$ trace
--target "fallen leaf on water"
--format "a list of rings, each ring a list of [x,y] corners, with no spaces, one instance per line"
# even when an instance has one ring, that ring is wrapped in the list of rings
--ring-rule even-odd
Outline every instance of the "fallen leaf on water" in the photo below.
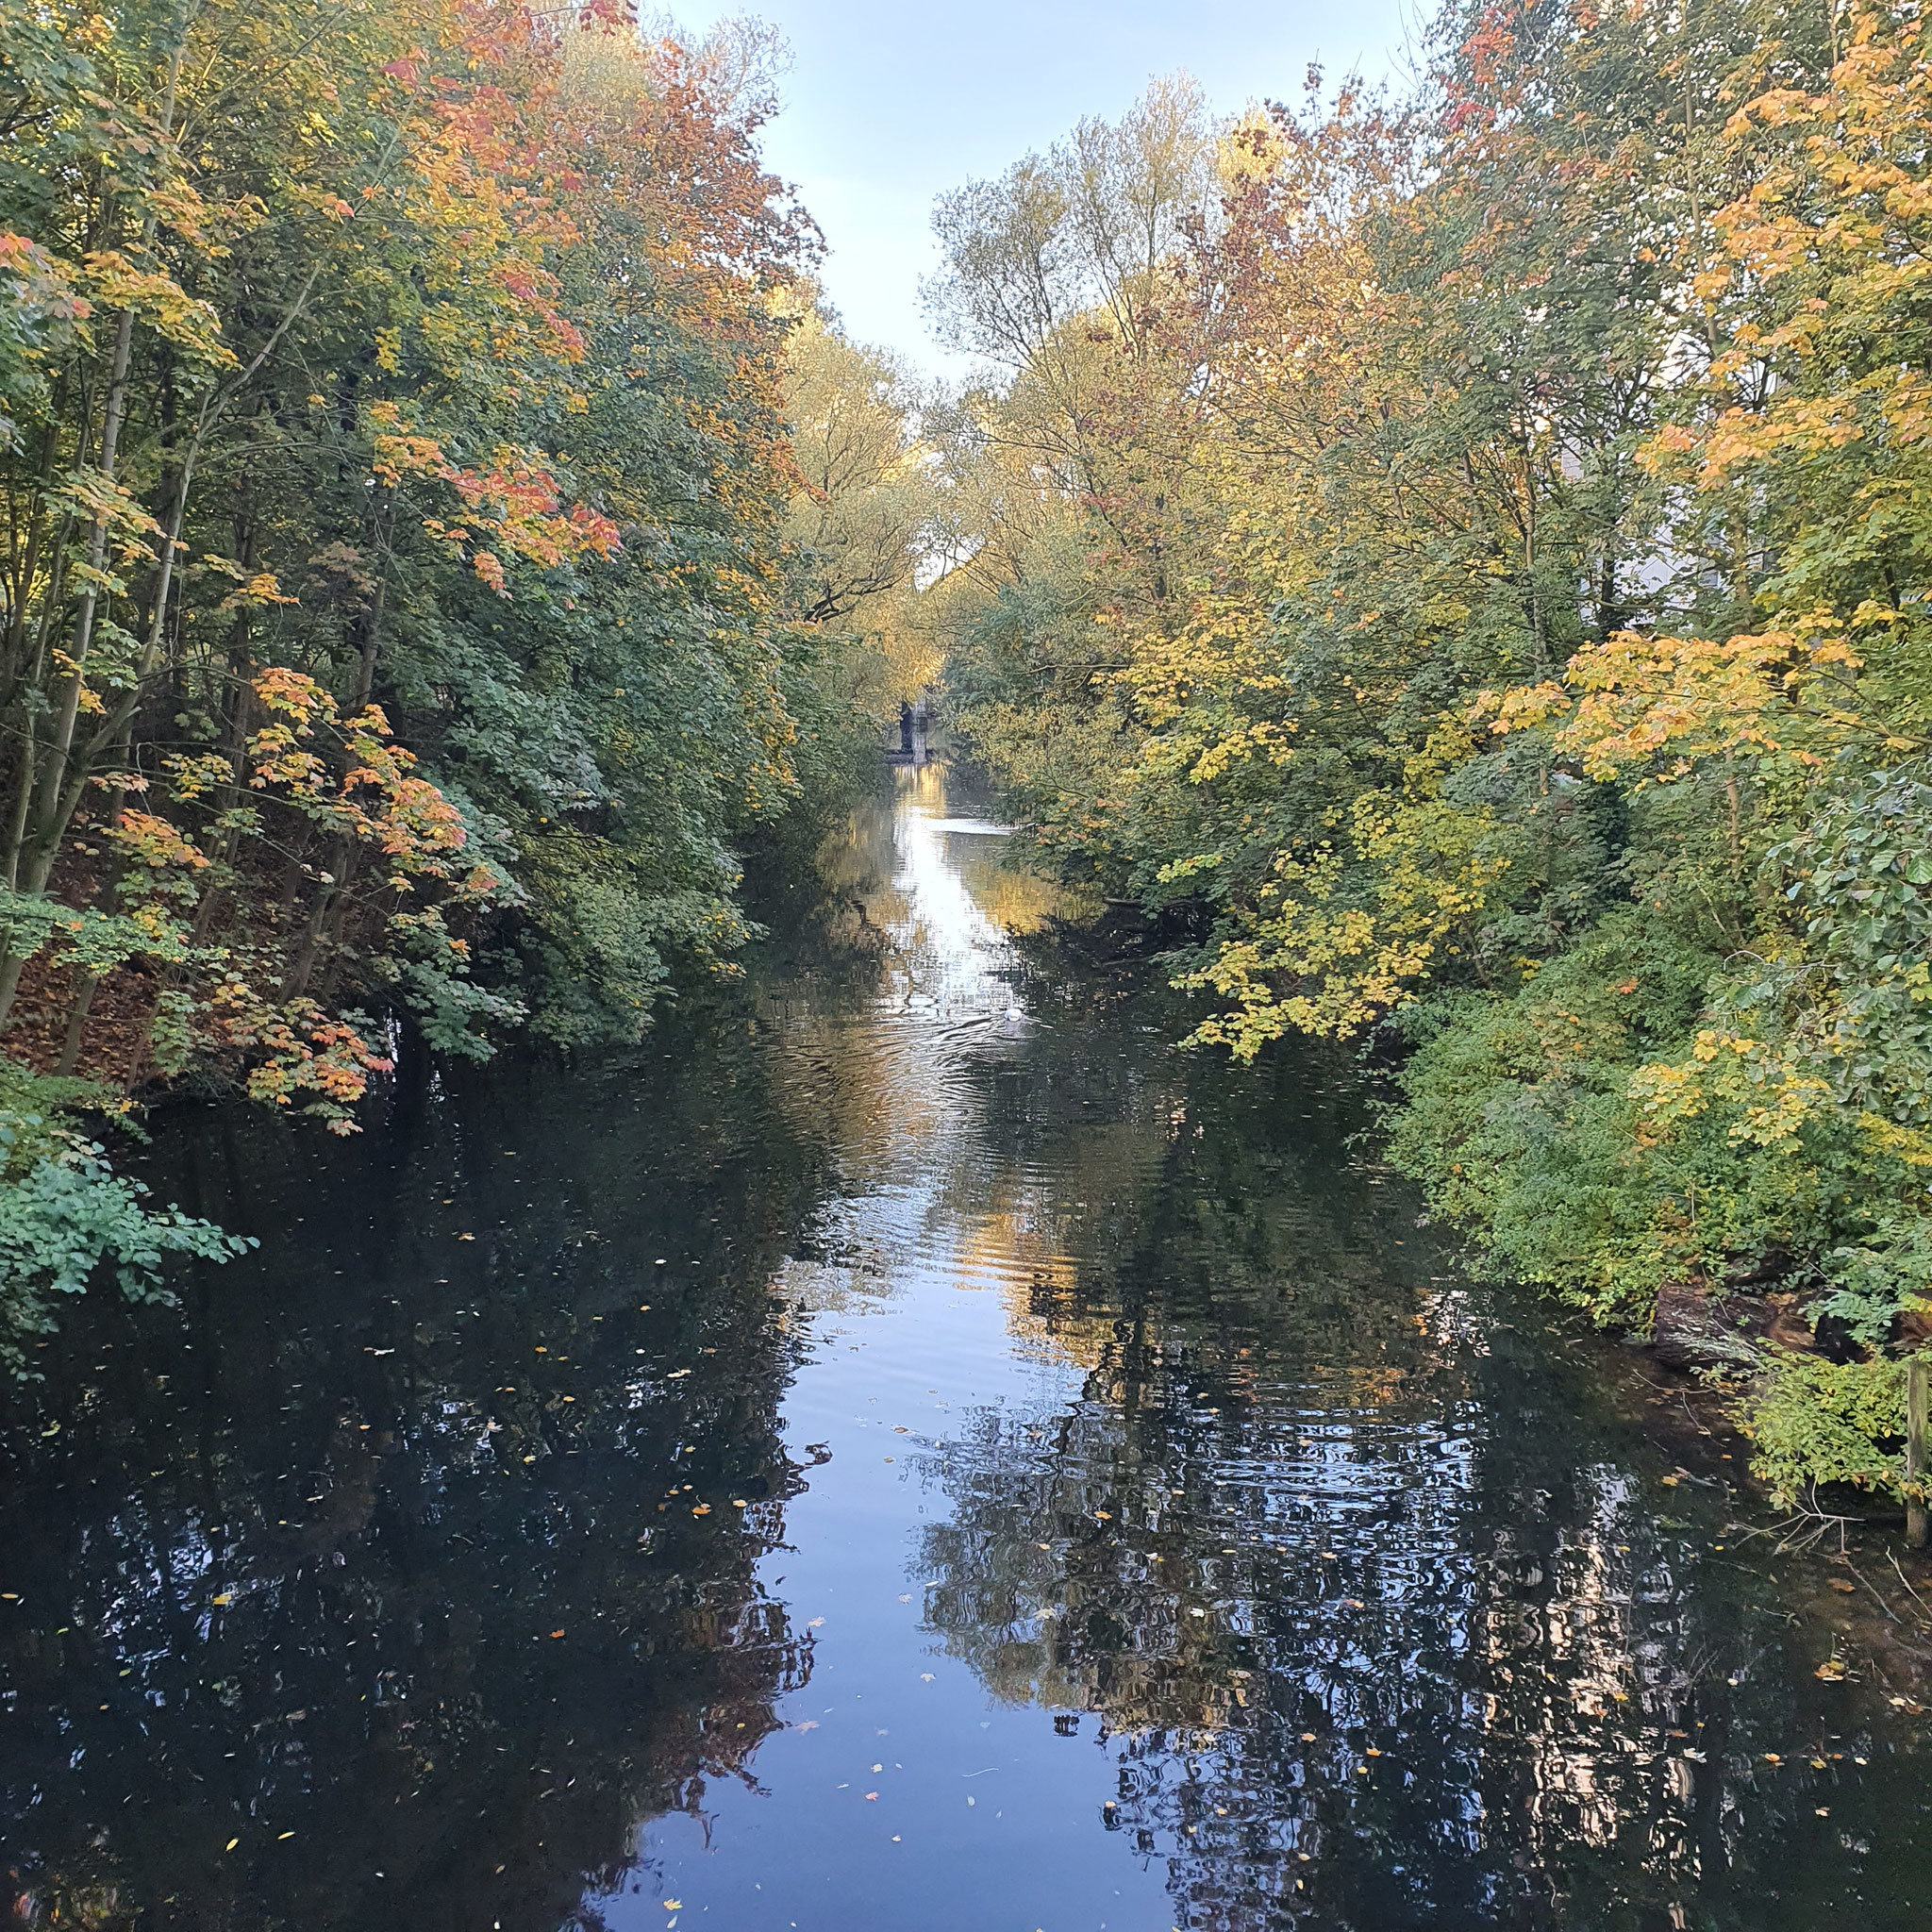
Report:
[[[225,1851],[232,1851],[239,1843],[239,1838],[231,1838],[225,1847]]]
[[[701,1516],[711,1513],[711,1507],[708,1504],[701,1504],[693,1507],[691,1513],[696,1516]]]
[[[1832,1682],[1842,1681],[1846,1674],[1844,1663],[1838,1659],[1830,1659],[1819,1666],[1814,1673],[1815,1676],[1822,1680]]]
[[[676,1910],[681,1908],[681,1901],[674,1899],[668,1899],[662,1902],[663,1908],[667,1910]]]
[[[822,1617],[809,1620],[807,1628],[817,1628],[822,1626],[825,1620]]]
[[[211,1604],[218,1607],[223,1607],[232,1603],[232,1594],[225,1592],[217,1595],[210,1599]]]
[[[559,1628],[549,1633],[549,1637],[553,1640],[560,1639],[564,1637],[565,1631]]]
[[[814,1730],[820,1727],[817,1721],[803,1721],[793,1727],[800,1732],[807,1732]]]
[[[928,1673],[922,1673],[920,1681],[930,1682],[935,1680],[934,1674]]]
[[[879,1795],[876,1791],[865,1793],[866,1801],[871,1802],[876,1801]]]
[[[285,1840],[292,1838],[296,1834],[291,1830],[277,1835],[277,1841]]]
[[[912,1599],[909,1593],[901,1593],[897,1599],[900,1603],[905,1604],[911,1602]]]

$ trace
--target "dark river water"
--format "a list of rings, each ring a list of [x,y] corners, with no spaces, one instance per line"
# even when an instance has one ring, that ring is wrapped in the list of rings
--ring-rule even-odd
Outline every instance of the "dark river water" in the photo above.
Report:
[[[662,1024],[644,1051],[571,1067],[403,1068],[365,1135],[339,1143],[235,1108],[174,1113],[149,1158],[158,1190],[261,1240],[250,1259],[194,1278],[176,1316],[83,1308],[0,1438],[0,1890],[23,1924],[235,1932],[1250,1932],[1250,1928],[1923,1928],[1932,1924],[1920,1718],[1876,1596],[1826,1589],[1886,1568],[1881,1534],[1843,1567],[1771,1554],[1759,1507],[1724,1482],[1744,1446],[1665,1424],[1636,1361],[1459,1273],[1374,1152],[1347,1061],[1289,1055],[1247,1072],[1174,1047],[1187,1022],[1154,973],[1076,964],[1041,934],[1046,889],[1002,865],[999,832],[932,769],[910,774],[829,853],[830,886],[779,907],[745,977]]]

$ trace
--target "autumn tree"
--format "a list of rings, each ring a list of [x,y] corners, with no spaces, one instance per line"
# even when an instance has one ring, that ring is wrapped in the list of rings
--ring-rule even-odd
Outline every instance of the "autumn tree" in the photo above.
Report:
[[[672,972],[720,966],[743,939],[738,848],[824,774],[800,762],[800,715],[838,737],[860,698],[794,636],[799,473],[787,425],[789,288],[812,257],[814,232],[757,157],[775,49],[767,34],[732,27],[699,42],[608,14],[412,0],[324,16],[302,0],[249,8],[201,0],[98,14],[8,4],[0,98],[0,482],[8,512],[0,606],[0,1025],[18,1077],[73,1078],[48,1096],[113,1107],[192,1070],[352,1129],[355,1100],[388,1059],[376,1014],[407,1015],[436,1050],[478,1055],[519,1022],[558,1043],[635,1039]]]

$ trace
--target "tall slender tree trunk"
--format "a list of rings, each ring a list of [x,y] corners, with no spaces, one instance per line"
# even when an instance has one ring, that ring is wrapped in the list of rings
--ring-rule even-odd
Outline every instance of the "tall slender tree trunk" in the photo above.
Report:
[[[71,805],[63,812],[61,801],[80,794],[70,774],[86,666],[99,615],[111,518],[104,508],[94,515],[88,541],[89,571],[70,652],[71,664],[58,698],[45,765],[35,771],[30,734],[23,734],[23,760],[14,812],[8,824],[4,867],[9,884],[33,895],[42,891],[52,872]],[[109,359],[96,472],[105,484],[115,481],[131,369],[134,318],[131,307],[120,312]],[[0,936],[0,1029],[9,1021],[25,958],[13,947],[11,927]],[[171,139],[185,37],[178,35],[171,54],[158,123],[161,142]],[[142,226],[142,246],[152,245],[158,216],[150,211]]]

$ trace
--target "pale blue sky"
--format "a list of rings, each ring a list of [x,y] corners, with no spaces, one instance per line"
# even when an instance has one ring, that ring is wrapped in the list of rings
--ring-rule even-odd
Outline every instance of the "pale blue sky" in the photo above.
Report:
[[[932,266],[929,217],[934,196],[972,176],[996,174],[1028,149],[1045,147],[1085,114],[1118,115],[1156,75],[1185,69],[1200,82],[1217,112],[1236,111],[1252,99],[1297,97],[1307,62],[1318,58],[1331,80],[1355,68],[1367,78],[1407,69],[1415,0],[1065,0],[1041,6],[1004,0],[930,0],[917,7],[884,0],[674,0],[674,12],[698,29],[724,14],[750,13],[773,23],[791,42],[794,64],[782,84],[786,108],[763,136],[769,166],[797,186],[830,244],[824,281],[854,336],[892,347],[929,370],[945,362],[928,336],[916,301],[917,279]]]

